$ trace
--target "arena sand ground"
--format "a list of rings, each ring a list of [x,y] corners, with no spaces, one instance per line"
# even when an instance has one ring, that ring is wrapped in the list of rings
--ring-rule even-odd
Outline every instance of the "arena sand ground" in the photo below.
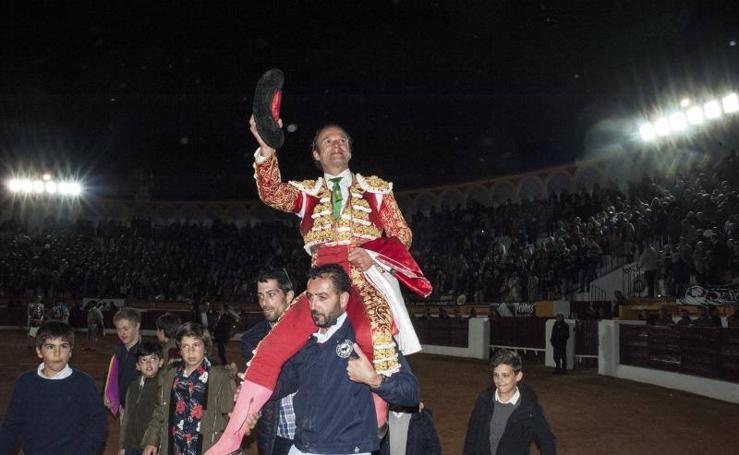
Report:
[[[594,369],[580,370],[566,376],[554,376],[536,360],[527,360],[524,367],[526,378],[534,385],[556,438],[560,454],[739,454],[737,431],[739,427],[739,406],[690,394],[638,383],[599,376]],[[418,354],[408,358],[421,382],[422,400],[432,411],[444,454],[455,455],[461,452],[467,421],[477,395],[489,382],[487,362]],[[21,372],[36,367],[39,361],[27,344],[27,338],[19,331],[0,331],[0,420],[4,416],[14,380]],[[90,373],[101,386],[116,335],[107,335],[94,352],[83,350],[87,346],[84,334],[79,332],[72,359],[73,366]],[[116,455],[114,447],[119,435],[116,421],[110,417],[107,454]],[[233,342],[228,347],[229,359],[238,359],[240,355],[237,343]],[[247,448],[247,454],[257,454],[253,441]]]

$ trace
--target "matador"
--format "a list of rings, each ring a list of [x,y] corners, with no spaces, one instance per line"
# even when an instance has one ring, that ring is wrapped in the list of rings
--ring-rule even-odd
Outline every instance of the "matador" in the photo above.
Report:
[[[352,153],[351,137],[338,125],[326,125],[316,133],[312,146],[312,156],[325,175],[314,180],[282,182],[275,149],[266,145],[258,134],[253,117],[250,121],[251,131],[260,146],[255,155],[254,174],[260,199],[272,208],[296,214],[300,219],[300,231],[313,264],[339,263],[345,268],[353,283],[347,313],[357,333],[358,344],[371,360],[379,374],[389,376],[399,369],[396,346],[406,355],[420,351],[421,347],[412,325],[400,291],[399,282],[424,298],[431,293],[431,285],[409,253],[412,234],[394,198],[392,184],[374,176],[364,176],[350,171],[349,164]],[[246,418],[258,412],[271,394],[283,364],[303,346],[310,335],[317,331],[304,293],[292,303],[272,330],[258,346],[245,374],[245,380],[227,428],[219,442],[209,451],[208,455],[226,454],[237,449],[247,429]],[[375,394],[375,404],[378,427],[386,422],[386,404]]]

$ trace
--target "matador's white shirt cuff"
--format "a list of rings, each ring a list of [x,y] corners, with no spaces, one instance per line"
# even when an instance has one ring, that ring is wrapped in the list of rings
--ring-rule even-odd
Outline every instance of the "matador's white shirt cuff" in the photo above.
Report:
[[[254,155],[255,161],[256,164],[259,165],[263,164],[267,159],[267,158],[261,155],[261,148],[257,148],[257,149]]]

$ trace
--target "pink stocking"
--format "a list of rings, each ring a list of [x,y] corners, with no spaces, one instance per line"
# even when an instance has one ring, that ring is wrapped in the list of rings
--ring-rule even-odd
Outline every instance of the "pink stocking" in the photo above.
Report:
[[[241,387],[239,395],[226,428],[223,434],[216,444],[209,449],[204,455],[226,455],[232,452],[239,450],[243,436],[248,429],[246,425],[246,420],[248,416],[255,414],[261,409],[271,396],[273,391],[251,381],[245,380]]]

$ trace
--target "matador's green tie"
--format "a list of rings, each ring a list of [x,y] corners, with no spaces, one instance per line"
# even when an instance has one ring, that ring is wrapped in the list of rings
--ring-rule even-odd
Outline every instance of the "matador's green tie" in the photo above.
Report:
[[[337,177],[329,179],[333,184],[333,186],[331,194],[331,198],[333,210],[333,219],[339,219],[341,212],[343,199],[340,184],[342,177]]]

